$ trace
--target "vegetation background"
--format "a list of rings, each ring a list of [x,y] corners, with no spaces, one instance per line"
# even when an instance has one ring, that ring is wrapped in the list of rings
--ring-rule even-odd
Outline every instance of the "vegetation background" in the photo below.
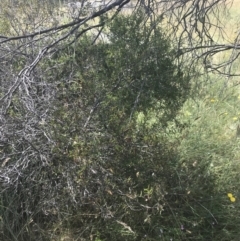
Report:
[[[149,14],[149,4],[137,2],[139,8],[117,12],[109,10],[96,16],[90,5],[82,6],[78,11],[63,1],[7,1],[1,1],[0,30],[1,82],[0,91],[1,103],[0,152],[1,156],[0,187],[0,240],[47,240],[51,241],[90,240],[96,241],[117,240],[239,240],[240,215],[239,210],[240,166],[239,157],[240,119],[239,62],[238,58],[239,50],[239,1],[206,1],[197,16],[201,17],[202,9],[213,9],[207,21],[216,21],[215,12],[221,12],[216,25],[219,32],[205,24],[201,33],[211,34],[212,40],[201,38],[198,31],[201,21],[192,27],[197,31],[192,32],[180,24],[173,35],[169,28],[174,29],[172,23],[178,23],[180,14],[165,14],[160,11]],[[203,1],[187,1],[182,10],[201,5]],[[183,37],[191,34],[190,39]],[[173,8],[169,13],[176,13]],[[202,51],[198,46],[205,46]],[[187,16],[183,15],[182,23]]]

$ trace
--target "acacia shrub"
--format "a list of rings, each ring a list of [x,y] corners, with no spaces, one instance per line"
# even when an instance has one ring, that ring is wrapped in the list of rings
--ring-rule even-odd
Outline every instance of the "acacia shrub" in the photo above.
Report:
[[[56,111],[51,123],[58,146],[54,151],[58,161],[62,160],[63,151],[66,160],[76,166],[76,185],[73,185],[76,200],[81,200],[81,204],[72,207],[72,212],[78,214],[68,220],[68,225],[82,230],[91,224],[92,230],[84,233],[86,239],[90,235],[97,236],[103,240],[139,240],[146,235],[157,237],[160,224],[157,220],[164,207],[165,183],[170,171],[169,167],[174,161],[174,147],[168,145],[164,132],[168,121],[172,120],[186,99],[189,91],[189,77],[185,75],[174,62],[175,56],[168,41],[159,27],[148,24],[144,16],[140,11],[130,16],[117,16],[106,28],[105,33],[108,37],[108,41],[90,45],[91,36],[86,36],[73,47],[55,56],[55,61],[65,60],[62,68],[58,73],[58,79],[62,80],[56,102]]]

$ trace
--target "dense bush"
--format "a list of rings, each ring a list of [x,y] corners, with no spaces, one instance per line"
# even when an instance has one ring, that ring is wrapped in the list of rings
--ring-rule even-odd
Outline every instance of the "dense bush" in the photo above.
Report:
[[[59,108],[55,113],[55,119],[52,123],[56,139],[60,148],[54,152],[59,153],[64,149],[69,162],[76,162],[79,170],[77,180],[82,188],[82,192],[78,194],[78,200],[83,200],[76,210],[80,214],[69,224],[79,226],[83,222],[82,215],[89,216],[89,221],[83,220],[89,224],[93,222],[90,215],[94,213],[96,223],[93,228],[102,230],[98,238],[109,240],[139,240],[145,236],[156,237],[161,225],[157,221],[164,207],[165,183],[169,173],[168,167],[174,160],[173,147],[169,146],[163,134],[168,121],[173,119],[186,98],[189,90],[189,78],[184,76],[182,72],[174,63],[174,53],[163,36],[160,29],[144,23],[145,19],[140,12],[127,18],[120,16],[110,23],[105,33],[109,41],[90,46],[88,35],[73,48],[69,48],[67,52],[56,57],[56,61],[62,61],[62,58],[68,58],[58,78],[69,81],[59,87],[59,95],[55,105]],[[108,225],[103,229],[102,225],[106,222]],[[85,189],[87,196],[82,195]],[[65,77],[72,75],[70,80]],[[86,232],[85,237],[90,234]],[[61,153],[57,160],[61,158]],[[154,227],[151,222],[155,222]],[[89,203],[90,196],[92,201]]]

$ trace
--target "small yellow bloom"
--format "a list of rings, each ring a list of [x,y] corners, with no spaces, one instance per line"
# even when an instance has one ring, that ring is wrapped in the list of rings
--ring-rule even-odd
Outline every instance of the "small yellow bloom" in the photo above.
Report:
[[[211,100],[209,101],[213,103],[217,101],[215,99],[211,99]]]
[[[240,99],[240,95],[239,94],[238,99]]]
[[[227,195],[229,198],[231,202],[235,202],[236,200],[236,199],[233,195],[232,193],[228,193]]]
[[[237,117],[233,117],[233,120],[237,120],[239,118]]]
[[[230,198],[232,198],[234,196],[230,193],[229,193],[226,195]]]

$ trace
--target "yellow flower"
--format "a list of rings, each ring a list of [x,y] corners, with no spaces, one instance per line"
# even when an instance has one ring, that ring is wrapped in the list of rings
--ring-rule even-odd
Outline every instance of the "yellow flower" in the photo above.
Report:
[[[229,193],[226,195],[230,198],[232,198],[234,196],[230,193]]]
[[[233,117],[233,120],[237,120],[239,118],[237,117]]]
[[[214,103],[216,100],[215,99],[211,99],[210,102]]]
[[[227,195],[229,198],[231,202],[235,202],[236,200],[236,199],[233,195],[232,193],[228,193]]]

